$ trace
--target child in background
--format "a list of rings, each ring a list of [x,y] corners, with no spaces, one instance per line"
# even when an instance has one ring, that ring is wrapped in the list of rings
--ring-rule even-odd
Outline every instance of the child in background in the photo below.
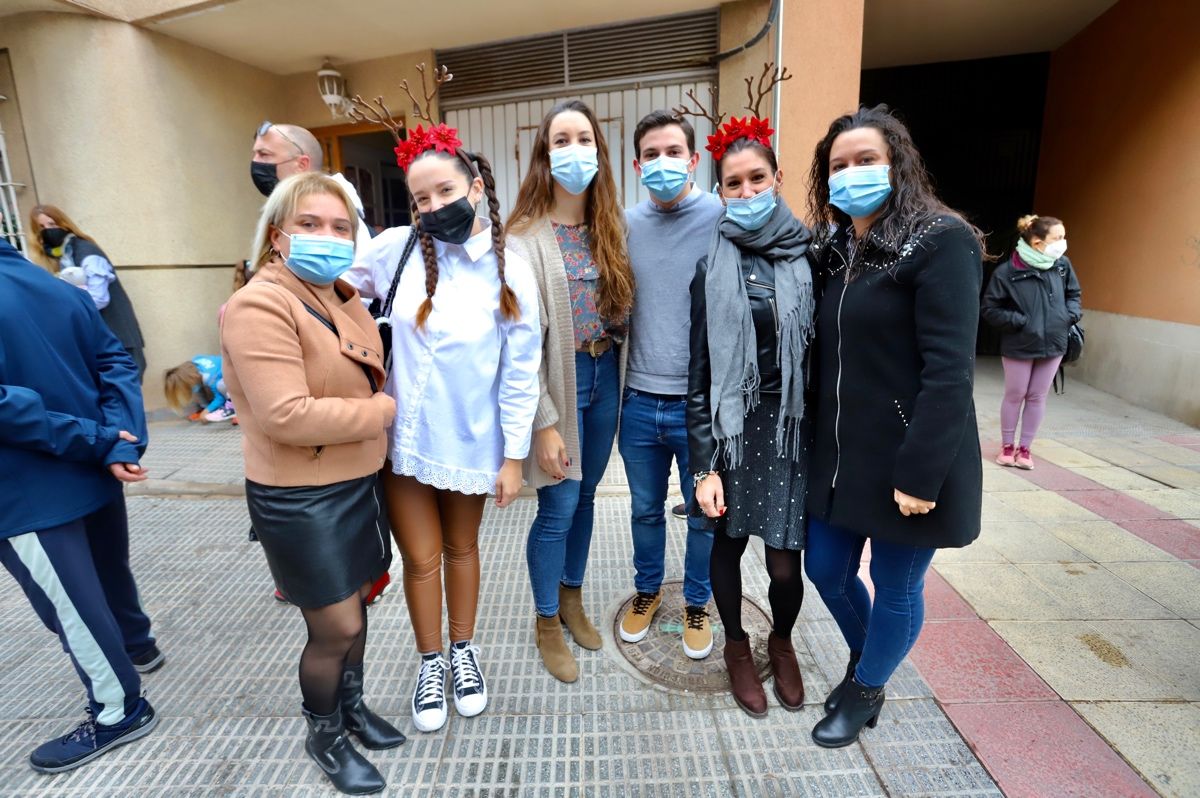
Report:
[[[228,397],[222,374],[222,361],[220,356],[199,355],[186,362],[166,371],[164,375],[164,392],[169,405],[178,413],[194,421],[201,420],[212,422],[236,421],[236,413]]]

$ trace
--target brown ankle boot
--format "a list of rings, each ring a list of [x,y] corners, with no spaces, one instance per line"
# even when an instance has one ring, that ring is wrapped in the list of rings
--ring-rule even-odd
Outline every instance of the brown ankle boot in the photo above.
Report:
[[[588,650],[599,650],[602,646],[602,639],[600,634],[588,617],[584,609],[582,599],[582,588],[572,588],[560,584],[559,588],[560,616],[577,644]]]
[[[577,681],[578,675],[578,666],[576,660],[568,649],[558,617],[545,618],[539,615],[536,620],[535,635],[538,649],[545,666],[552,676],[561,681],[569,683]]]
[[[772,632],[768,639],[768,654],[773,680],[774,692],[781,705],[790,712],[802,709],[805,695],[802,677],[798,664],[795,651],[790,639],[781,638]]]
[[[734,699],[743,710],[752,716],[758,718],[765,717],[767,713],[767,702],[764,690],[755,665],[748,636],[740,641],[726,639],[724,647],[724,657]]]

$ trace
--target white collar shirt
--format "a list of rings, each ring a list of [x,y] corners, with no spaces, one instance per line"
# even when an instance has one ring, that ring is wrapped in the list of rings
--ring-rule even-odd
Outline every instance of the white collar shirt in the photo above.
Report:
[[[402,273],[390,316],[392,328],[392,365],[384,388],[398,403],[388,442],[393,471],[437,488],[471,494],[493,493],[498,472],[506,458],[521,460],[528,456],[539,391],[538,373],[542,349],[537,287],[530,266],[513,250],[505,248],[505,279],[516,295],[521,313],[519,320],[506,320],[500,310],[500,282],[489,222],[483,219],[483,229],[460,246],[434,240],[438,271],[432,311],[423,330],[416,327],[416,315],[426,296],[426,269],[420,245],[415,246]],[[386,229],[357,252],[353,268],[343,277],[366,298],[385,300],[411,227]]]

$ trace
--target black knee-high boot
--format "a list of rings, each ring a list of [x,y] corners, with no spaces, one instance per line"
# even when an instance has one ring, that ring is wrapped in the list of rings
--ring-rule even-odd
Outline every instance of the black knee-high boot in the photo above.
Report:
[[[372,750],[382,750],[396,747],[407,741],[405,735],[366,706],[363,697],[363,665],[346,665],[343,670],[340,694],[340,702],[346,730],[357,737],[365,748]]]
[[[363,795],[382,791],[386,786],[386,782],[378,770],[351,745],[346,737],[341,706],[329,715],[315,715],[306,708],[302,710],[309,729],[305,745],[306,751],[340,792],[353,795]]]

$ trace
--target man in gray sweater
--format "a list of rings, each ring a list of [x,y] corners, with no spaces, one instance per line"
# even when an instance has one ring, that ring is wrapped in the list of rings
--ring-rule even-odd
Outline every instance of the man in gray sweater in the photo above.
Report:
[[[705,255],[724,206],[716,196],[697,187],[692,178],[699,160],[692,125],[665,111],[655,111],[639,121],[634,134],[637,170],[652,198],[626,210],[629,254],[637,283],[630,329],[627,375],[623,399],[619,444],[631,492],[636,599],[621,620],[620,637],[630,643],[645,639],[662,600],[660,590],[665,568],[666,522],[664,510],[672,458],[677,462],[684,502],[691,504],[693,483],[689,467],[685,407],[688,382],[690,314],[690,285],[699,259]],[[705,658],[712,650],[712,633],[705,607],[710,599],[709,562],[713,533],[701,520],[689,518],[684,569],[683,649],[693,659]]]

